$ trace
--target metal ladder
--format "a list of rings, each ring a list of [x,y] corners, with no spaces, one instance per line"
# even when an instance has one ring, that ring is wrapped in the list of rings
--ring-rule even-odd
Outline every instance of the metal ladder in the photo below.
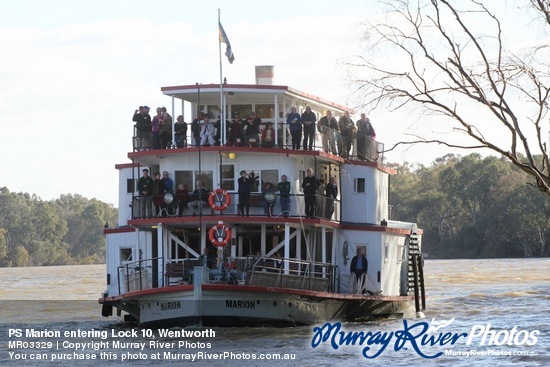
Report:
[[[407,277],[408,283],[408,294],[414,293],[416,313],[420,311],[420,300],[422,303],[422,310],[426,309],[425,285],[424,281],[423,264],[422,256],[419,245],[418,234],[413,232],[409,236],[408,263],[408,273]]]

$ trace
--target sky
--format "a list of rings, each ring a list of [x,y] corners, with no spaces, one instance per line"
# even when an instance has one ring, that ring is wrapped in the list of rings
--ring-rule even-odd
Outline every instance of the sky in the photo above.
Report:
[[[357,99],[350,84],[345,61],[364,50],[361,44],[362,23],[381,12],[374,1],[346,0],[342,2],[312,1],[205,0],[201,1],[163,0],[152,1],[138,0],[48,0],[0,0],[2,15],[0,37],[3,41],[0,58],[0,121],[2,128],[0,139],[0,187],[7,187],[10,191],[35,194],[44,200],[56,199],[62,194],[76,194],[118,205],[118,174],[114,164],[129,162],[127,155],[131,150],[132,114],[139,105],[171,107],[171,99],[161,93],[160,88],[166,86],[219,82],[219,64],[217,31],[218,9],[236,59],[231,66],[224,57],[223,72],[229,83],[253,84],[255,65],[275,65],[274,84],[285,85],[351,107]],[[403,135],[410,127],[410,121],[389,116],[387,111],[371,111],[370,116],[380,141],[389,144],[406,139]],[[390,162],[420,162],[426,165],[447,152],[438,148],[428,149],[424,146],[399,150],[386,154]]]

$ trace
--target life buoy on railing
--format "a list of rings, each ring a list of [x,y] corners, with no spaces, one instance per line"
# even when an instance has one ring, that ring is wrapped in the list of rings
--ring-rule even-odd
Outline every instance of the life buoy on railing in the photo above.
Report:
[[[227,228],[221,220],[219,223],[214,226],[209,230],[209,239],[214,246],[221,247],[226,246],[230,242],[231,238],[231,230],[228,226]]]
[[[219,211],[223,211],[228,208],[231,203],[231,197],[229,193],[225,190],[218,188],[211,192],[208,199],[208,203],[213,210]],[[218,202],[222,205],[217,205]]]

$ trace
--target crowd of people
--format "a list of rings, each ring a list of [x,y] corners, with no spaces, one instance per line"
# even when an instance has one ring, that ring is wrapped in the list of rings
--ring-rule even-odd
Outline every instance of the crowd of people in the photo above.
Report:
[[[174,183],[166,170],[162,174],[158,171],[151,177],[147,168],[142,170],[142,175],[138,181],[138,188],[140,207],[139,217],[144,218],[156,217],[169,215],[167,208],[169,204],[166,200],[165,194],[170,193],[176,202],[178,208],[177,215],[182,217],[184,208],[188,208],[192,215],[203,214],[203,209],[208,208],[208,202],[211,191],[207,188],[202,180],[196,180],[194,189],[191,193],[185,184],[179,183],[174,192]],[[323,180],[317,179],[313,174],[313,170],[309,167],[301,185],[305,204],[305,218],[311,218],[320,217],[331,218],[334,212],[334,203],[338,198],[338,188],[335,177],[330,177],[329,183],[325,185]],[[282,216],[286,218],[290,216],[291,210],[292,187],[286,175],[282,175],[281,180],[276,186],[270,182],[263,182],[261,190],[261,206],[266,216],[274,216],[273,212],[278,196]],[[248,173],[242,169],[238,181],[238,193],[237,216],[250,216],[251,197],[253,189],[256,185],[258,178],[253,172]]]
[[[377,155],[373,153],[373,146],[376,133],[369,119],[365,113],[361,113],[360,119],[355,122],[351,119],[349,111],[345,111],[343,115],[337,120],[329,109],[317,122],[317,116],[308,105],[302,114],[298,113],[296,107],[292,107],[286,118],[286,124],[279,124],[277,134],[271,122],[262,123],[261,117],[252,111],[246,118],[241,119],[237,113],[231,119],[226,121],[226,146],[232,146],[263,147],[262,148],[285,147],[284,136],[289,136],[291,141],[290,148],[294,150],[313,150],[317,135],[320,136],[322,151],[349,159],[352,145],[355,145],[358,160],[375,160]],[[154,149],[179,148],[187,146],[188,126],[182,115],[178,116],[174,125],[174,139],[172,139],[172,118],[167,112],[165,107],[157,107],[155,116],[151,118],[148,106],[141,106],[134,113],[133,120],[136,124],[135,147],[138,150]],[[190,124],[192,145],[197,146],[207,146],[220,145],[221,137],[221,124],[220,119],[215,119],[207,113],[200,112]]]

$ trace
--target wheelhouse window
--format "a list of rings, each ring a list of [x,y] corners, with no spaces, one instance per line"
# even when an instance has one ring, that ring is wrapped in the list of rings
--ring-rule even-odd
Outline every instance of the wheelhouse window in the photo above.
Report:
[[[232,105],[231,108],[231,113],[233,117],[236,113],[238,115],[240,119],[242,119],[248,117],[253,110],[251,103],[246,105]]]
[[[273,104],[257,104],[256,106],[255,104],[256,112],[262,119],[273,119],[275,116],[275,105]]]
[[[354,179],[354,192],[357,193],[365,193],[366,189],[365,182],[365,178],[358,178]]]
[[[219,106],[217,105],[208,105],[207,107],[207,111],[210,117],[211,121],[215,121],[221,118],[221,110]]]

